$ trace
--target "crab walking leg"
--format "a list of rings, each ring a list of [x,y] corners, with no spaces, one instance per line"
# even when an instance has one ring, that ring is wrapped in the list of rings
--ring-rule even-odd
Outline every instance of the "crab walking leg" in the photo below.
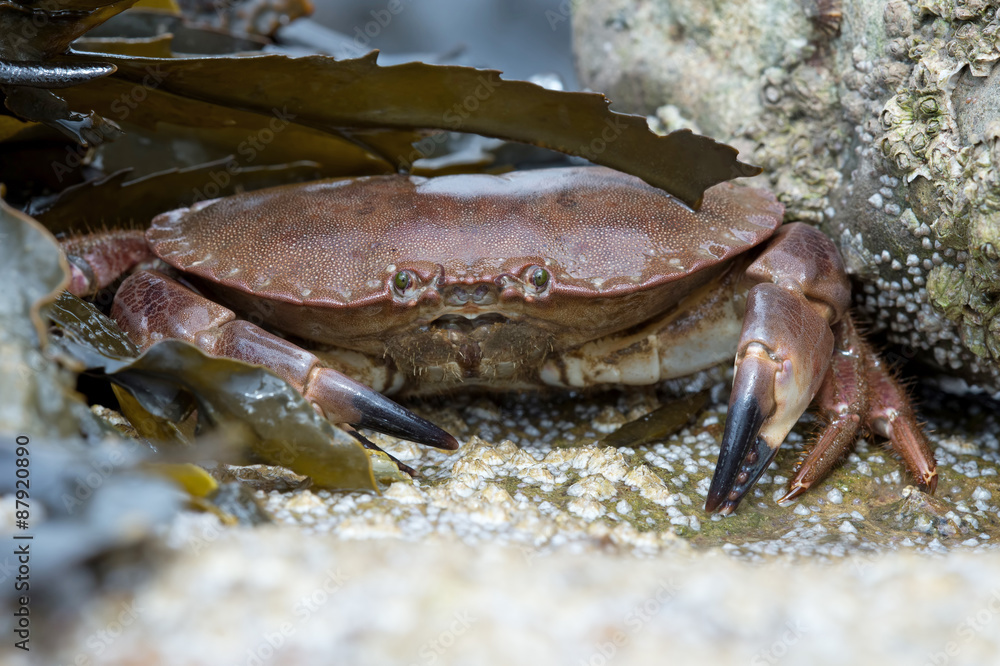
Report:
[[[840,459],[853,447],[864,419],[868,416],[870,390],[867,364],[873,353],[856,331],[852,319],[848,316],[834,327],[836,341],[834,354],[828,371],[816,399],[820,414],[827,424],[817,441],[802,461],[789,483],[788,491],[777,503],[782,504],[798,497],[828,474]]]
[[[871,390],[871,409],[868,414],[867,425],[870,430],[889,439],[892,447],[902,458],[907,469],[915,478],[920,489],[931,494],[935,492],[938,479],[934,455],[928,442],[914,415],[905,391],[893,377],[882,361],[874,353],[869,353],[867,360],[868,380]]]
[[[730,514],[770,463],[784,439],[816,394],[827,372],[833,351],[834,336],[830,326],[844,318],[849,304],[850,288],[835,247],[827,237],[807,224],[790,224],[781,229],[760,256],[747,269],[745,278],[755,285],[750,289],[735,363],[736,371],[719,458],[706,501],[706,510]]]
[[[328,420],[369,428],[405,439],[446,449],[458,449],[458,444],[453,436],[366,386],[330,368],[324,367],[315,355],[246,321],[238,320],[232,311],[197,294],[175,281],[155,271],[141,271],[127,278],[118,291],[111,315],[123,330],[143,349],[162,339],[182,339],[194,344],[211,355],[228,357],[265,367],[284,379],[321,410]]]
[[[922,490],[933,494],[937,483],[936,463],[927,440],[917,422],[905,392],[867,343],[862,339],[849,316],[836,326],[837,348],[827,375],[817,397],[817,403],[828,424],[817,443],[802,462],[789,484],[789,491],[778,502],[783,503],[796,498],[825,476],[853,445],[861,427],[888,439]]]
[[[69,262],[71,274],[70,283],[66,290],[77,296],[91,296],[111,284],[123,274],[141,262],[154,258],[145,240],[144,232],[140,230],[112,230],[62,240],[61,244]]]

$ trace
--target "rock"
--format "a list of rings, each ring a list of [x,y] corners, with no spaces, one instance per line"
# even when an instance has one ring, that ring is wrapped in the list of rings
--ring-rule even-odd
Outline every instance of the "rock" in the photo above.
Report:
[[[607,93],[619,110],[650,114],[667,105],[671,117],[690,117],[706,134],[740,148],[745,158],[766,168],[765,178],[787,207],[786,219],[814,222],[838,242],[848,270],[863,286],[856,294],[857,307],[900,349],[897,360],[919,359],[1000,397],[1000,148],[1000,69],[1000,18],[993,3],[898,0],[882,3],[859,0],[744,0],[706,4],[693,0],[614,0],[574,5],[574,42],[581,84]]]
[[[328,663],[411,664],[501,664],[522,662],[528,649],[535,664],[666,663],[896,664],[937,663],[960,650],[962,663],[992,664],[1000,648],[1000,634],[995,629],[1000,598],[1000,555],[927,558],[905,553],[849,558],[834,566],[788,566],[782,562],[753,565],[712,553],[678,550],[658,558],[621,557],[613,545],[621,532],[613,531],[582,555],[565,551],[542,556],[512,547],[470,546],[439,537],[414,544],[401,541],[347,541],[325,534],[299,539],[291,527],[230,531],[197,553],[183,549],[148,582],[128,596],[99,596],[80,606],[77,623],[60,625],[58,647],[49,643],[45,663],[71,663],[81,655],[103,665],[142,663],[193,666],[223,663],[265,663],[275,666]],[[9,650],[6,664],[24,666],[29,660]],[[192,610],[194,600],[209,613]],[[965,620],[967,631],[955,630]]]

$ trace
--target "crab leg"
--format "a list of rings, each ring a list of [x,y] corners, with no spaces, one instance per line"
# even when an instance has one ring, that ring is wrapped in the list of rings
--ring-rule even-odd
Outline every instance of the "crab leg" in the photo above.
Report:
[[[142,262],[154,257],[146,242],[143,230],[111,230],[63,240],[61,244],[69,262],[71,274],[70,284],[66,290],[77,296],[91,296],[111,284],[127,271]]]
[[[852,446],[861,427],[889,439],[892,447],[901,457],[922,490],[933,494],[937,481],[936,464],[928,442],[917,422],[904,391],[879,358],[857,333],[851,318],[847,317],[835,327],[837,338],[837,349],[817,399],[821,414],[828,424],[816,444],[803,460],[789,484],[789,490],[778,502],[785,503],[796,498],[824,477]]]
[[[919,426],[904,390],[877,356],[870,353],[867,360],[868,379],[872,392],[872,407],[867,419],[868,428],[873,432],[889,439],[892,447],[902,458],[907,469],[915,478],[920,489],[931,494],[935,491],[938,479],[935,459],[923,430]]]
[[[127,278],[118,291],[111,315],[123,330],[143,349],[164,338],[187,340],[212,355],[232,358],[263,366],[284,379],[301,393],[330,421],[364,427],[409,440],[446,449],[458,449],[458,444],[453,436],[366,386],[322,364],[315,355],[247,321],[238,320],[232,311],[197,294],[174,280],[154,271],[140,271]]]
[[[822,479],[849,450],[855,442],[863,420],[869,412],[869,392],[867,360],[871,355],[871,351],[855,330],[852,320],[849,316],[835,326],[836,349],[829,368],[816,400],[822,418],[828,423],[816,443],[802,461],[789,483],[789,491],[777,502],[781,504],[793,500]]]
[[[850,288],[833,243],[820,232],[804,224],[790,224],[781,229],[761,255],[748,268],[744,277],[755,286],[750,289],[735,363],[736,369],[728,416],[719,458],[706,501],[706,511],[732,512],[773,459],[781,443],[817,393],[831,360],[835,338],[830,326],[844,317],[849,305]]]

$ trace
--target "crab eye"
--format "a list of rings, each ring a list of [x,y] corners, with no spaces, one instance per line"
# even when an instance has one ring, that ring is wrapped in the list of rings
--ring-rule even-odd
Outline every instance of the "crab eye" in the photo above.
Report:
[[[550,280],[550,272],[544,268],[539,266],[536,266],[528,270],[528,280],[530,284],[536,288],[536,290],[541,291],[547,286]]]
[[[414,282],[414,278],[412,272],[407,270],[401,270],[394,275],[393,280],[393,286],[396,292],[401,295],[411,288]]]

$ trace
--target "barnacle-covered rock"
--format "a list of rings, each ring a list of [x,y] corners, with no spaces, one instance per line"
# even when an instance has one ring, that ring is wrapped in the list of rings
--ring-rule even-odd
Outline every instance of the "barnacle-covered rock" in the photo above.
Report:
[[[575,4],[574,31],[581,83],[604,90],[630,110],[650,113],[667,104],[674,117],[692,117],[706,133],[750,151],[753,160],[764,167],[790,218],[814,222],[839,241],[848,269],[864,285],[857,293],[858,305],[907,357],[916,357],[1000,395],[1000,155],[1000,14],[996,0],[891,0],[879,3],[856,0],[748,0],[724,3],[708,12],[695,0],[616,0]]]

